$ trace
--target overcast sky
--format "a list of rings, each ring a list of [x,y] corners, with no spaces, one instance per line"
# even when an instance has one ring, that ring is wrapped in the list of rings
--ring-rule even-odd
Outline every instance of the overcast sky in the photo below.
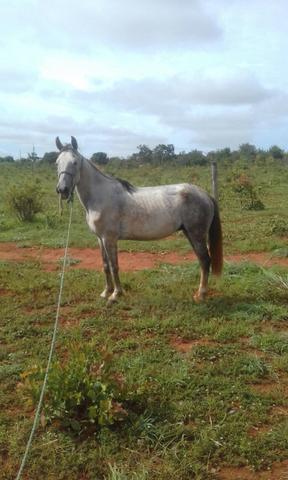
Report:
[[[136,151],[139,144],[148,144],[151,148],[160,143],[173,143],[177,151],[197,148],[204,151],[226,147],[237,148],[241,143],[249,142],[263,148],[276,144],[288,151],[288,41],[287,28],[288,0],[82,0],[0,0],[1,35],[0,42],[0,155],[11,154],[17,158],[31,152],[34,143],[37,154],[55,150],[55,138],[58,134],[64,144],[73,135],[77,138],[81,152],[87,155],[103,150],[110,155],[124,156]]]

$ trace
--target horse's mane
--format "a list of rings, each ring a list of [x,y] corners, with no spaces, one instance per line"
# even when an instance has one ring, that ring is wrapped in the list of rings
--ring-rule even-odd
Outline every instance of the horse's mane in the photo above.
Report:
[[[122,186],[128,193],[132,194],[136,191],[136,187],[134,186],[129,182],[127,180],[116,177],[112,177],[110,178],[115,178]]]
[[[108,179],[119,182],[122,186],[128,193],[132,194],[136,191],[136,187],[131,184],[131,183],[124,179],[118,178],[120,177],[115,177],[111,175],[104,173],[95,166],[91,160],[86,159],[87,162],[99,173]]]

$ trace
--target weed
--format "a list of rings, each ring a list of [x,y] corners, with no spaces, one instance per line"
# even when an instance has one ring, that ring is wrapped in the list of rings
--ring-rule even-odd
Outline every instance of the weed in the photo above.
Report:
[[[138,472],[134,472],[131,474],[126,475],[123,470],[115,465],[109,465],[109,476],[107,480],[144,480],[148,479],[148,473],[143,467],[142,471]]]
[[[233,190],[239,195],[240,201],[243,209],[248,210],[264,210],[265,207],[262,201],[258,197],[258,193],[257,195],[256,189],[251,180],[246,175],[242,174],[235,178],[233,186]]]
[[[76,349],[65,364],[61,362],[54,363],[50,371],[47,386],[47,398],[45,410],[45,420],[52,422],[58,421],[65,428],[71,429],[74,433],[81,434],[88,430],[92,425],[98,428],[113,424],[124,419],[126,415],[124,408],[118,401],[120,384],[115,377],[109,376],[108,355],[104,356],[102,363],[95,364],[85,353]],[[43,381],[43,371],[36,368],[31,371],[23,372],[22,377],[25,382],[26,390],[30,392],[32,398],[35,403],[39,396],[39,390]]]
[[[265,274],[270,284],[274,286],[278,289],[284,292],[288,292],[288,274],[281,275],[271,271],[264,270],[264,274]]]
[[[284,218],[277,216],[271,220],[271,233],[277,235],[281,236],[279,237],[284,237],[288,236],[288,223]]]
[[[37,213],[41,212],[43,208],[42,203],[42,198],[43,194],[38,184],[30,182],[28,182],[20,186],[18,185],[10,188],[7,193],[7,199],[8,205],[11,210],[17,217],[20,221],[25,222],[31,222],[34,218]]]
[[[277,333],[271,332],[271,333],[259,335],[255,335],[252,339],[251,342],[255,347],[259,348],[264,351],[269,352],[274,352],[280,355],[288,353],[288,335],[284,333]]]

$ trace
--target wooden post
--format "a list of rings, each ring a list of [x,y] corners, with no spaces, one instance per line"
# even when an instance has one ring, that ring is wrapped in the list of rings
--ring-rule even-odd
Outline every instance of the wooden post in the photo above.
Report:
[[[218,203],[218,178],[217,163],[216,161],[212,161],[211,165],[212,181],[212,194],[217,203]]]

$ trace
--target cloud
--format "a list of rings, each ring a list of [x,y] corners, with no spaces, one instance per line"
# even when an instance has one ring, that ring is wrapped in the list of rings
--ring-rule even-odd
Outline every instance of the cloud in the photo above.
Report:
[[[217,40],[221,37],[221,29],[217,22],[204,8],[202,2],[197,0],[192,1],[182,0],[177,3],[171,0],[164,0],[137,2],[130,0],[108,0],[97,0],[85,0],[79,9],[79,2],[75,0],[52,0],[48,2],[24,0],[17,3],[17,9],[14,2],[1,6],[2,16],[5,21],[1,23],[2,38],[11,37],[10,27],[11,22],[19,28],[18,37],[22,43],[33,42],[59,50],[70,50],[79,51],[84,50],[92,52],[96,49],[103,46],[117,50],[122,48],[132,50],[176,49],[180,47],[191,48]]]
[[[17,69],[18,68],[11,68],[4,71],[3,69],[0,73],[0,89],[2,93],[10,93],[17,94],[29,91],[32,86],[36,84],[38,76],[35,72],[29,72]]]
[[[80,122],[70,117],[54,116],[41,121],[30,120],[6,121],[0,121],[0,140],[3,142],[12,142],[15,144],[14,151],[18,153],[18,149],[24,154],[32,150],[34,144],[38,153],[42,154],[46,151],[56,150],[55,143],[55,137],[59,136],[64,144],[70,140],[71,135],[76,136],[81,150],[84,154],[89,156],[96,151],[104,151],[111,155],[126,155],[135,151],[138,144],[143,143],[147,143],[155,145],[159,143],[168,143],[168,138],[164,135],[159,135],[156,133],[147,134],[128,128],[115,126],[105,125],[92,119],[90,121]]]
[[[286,2],[282,0],[272,9],[269,0],[256,0],[255,5],[243,0],[243,5],[236,0],[215,2],[211,0],[148,0],[140,2],[133,0],[85,0],[81,5],[75,0],[12,0],[0,3],[1,28],[0,49],[1,72],[0,77],[0,129],[1,149],[15,154],[21,146],[22,151],[30,151],[34,142],[37,151],[54,149],[54,137],[58,135],[69,138],[72,133],[89,153],[100,149],[109,153],[125,155],[135,150],[138,144],[174,143],[180,149],[201,148],[214,148],[227,145],[234,146],[247,141],[265,146],[273,137],[272,142],[287,145],[286,128],[288,122],[287,95],[283,90],[283,81],[287,76],[287,64],[283,61],[287,47],[284,24],[285,20]]]
[[[174,109],[185,109],[195,106],[220,106],[224,107],[250,105],[261,103],[275,95],[275,90],[266,88],[253,76],[248,75],[242,76],[235,76],[228,78],[211,78],[200,75],[195,75],[188,79],[176,76],[162,80],[151,78],[142,79],[138,81],[128,80],[117,82],[110,88],[93,93],[85,92],[79,92],[76,94],[81,100],[86,101],[100,100],[117,105],[121,108],[138,112],[163,115],[167,110]]]
[[[30,151],[33,144],[41,145],[44,151],[54,149],[54,137],[59,135],[64,143],[72,135],[77,136],[87,154],[102,150],[111,155],[125,155],[136,150],[137,144],[146,143],[152,147],[159,143],[174,143],[179,149],[200,148],[206,150],[229,145],[233,148],[246,141],[252,141],[256,130],[274,121],[274,117],[279,116],[279,109],[282,104],[282,116],[284,118],[283,93],[264,86],[252,75],[238,75],[227,78],[212,78],[202,75],[187,77],[176,76],[160,80],[153,78],[115,82],[112,86],[93,84],[93,92],[78,90],[57,90],[51,83],[45,93],[46,103],[43,98],[43,90],[38,98],[36,92],[33,98],[34,106],[34,116],[27,109],[32,97],[20,95],[21,101],[15,102],[22,105],[23,116],[17,121],[11,120],[2,121],[0,128],[0,138],[16,142],[17,134],[22,149]],[[36,116],[37,109],[42,113]]]

